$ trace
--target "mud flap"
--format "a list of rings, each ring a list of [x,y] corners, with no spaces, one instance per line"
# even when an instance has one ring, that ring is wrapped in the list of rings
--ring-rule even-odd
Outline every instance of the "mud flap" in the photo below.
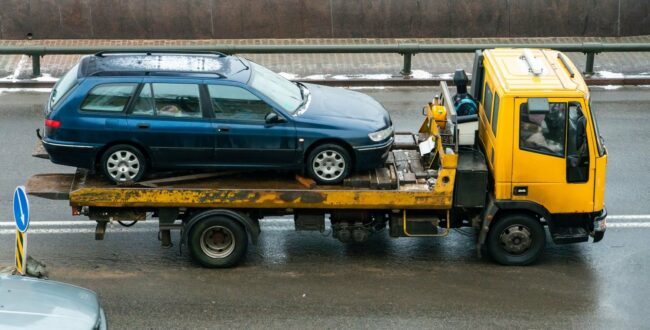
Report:
[[[488,200],[481,217],[482,217],[481,225],[476,246],[477,252],[477,257],[480,258],[482,257],[482,252],[481,254],[482,247],[485,243],[488,231],[491,223],[498,210],[498,206],[495,204],[493,196],[489,195]]]

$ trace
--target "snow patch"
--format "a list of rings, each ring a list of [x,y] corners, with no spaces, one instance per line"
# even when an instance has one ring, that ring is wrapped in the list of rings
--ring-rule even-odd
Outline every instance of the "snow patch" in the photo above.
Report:
[[[338,80],[348,80],[352,79],[371,80],[385,80],[390,79],[394,76],[390,74],[360,74],[356,75],[336,75],[332,77],[333,79]]]
[[[294,80],[298,78],[298,75],[292,73],[280,72],[278,74],[283,77],[289,80]]]
[[[44,73],[40,76],[30,80],[41,82],[54,82],[58,81],[58,78],[54,77],[53,78],[50,74]]]
[[[607,71],[597,71],[596,74],[601,77],[606,78],[611,78],[609,79],[616,78],[624,78],[624,76],[622,73],[618,73]]]
[[[51,92],[51,88],[0,88],[0,94],[7,93],[35,93],[33,92],[40,93],[49,93]]]
[[[413,70],[412,73],[412,78],[419,79],[429,79],[433,77],[434,76],[430,73],[422,70]]]
[[[326,79],[328,75],[322,74],[316,74],[314,75],[310,75],[305,77],[304,79],[307,80],[324,80]]]

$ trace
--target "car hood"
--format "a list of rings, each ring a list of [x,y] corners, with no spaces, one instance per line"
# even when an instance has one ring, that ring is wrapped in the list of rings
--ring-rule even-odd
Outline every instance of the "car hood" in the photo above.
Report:
[[[365,94],[340,88],[331,87],[312,84],[304,84],[309,90],[311,97],[310,103],[305,111],[298,116],[307,119],[316,119],[337,118],[345,120],[350,120],[358,125],[362,123],[370,129],[377,130],[384,128],[391,125],[390,116],[384,107],[373,98]]]
[[[99,319],[100,308],[97,296],[93,291],[60,282],[10,275],[2,275],[0,279],[0,328],[43,329],[93,329]]]

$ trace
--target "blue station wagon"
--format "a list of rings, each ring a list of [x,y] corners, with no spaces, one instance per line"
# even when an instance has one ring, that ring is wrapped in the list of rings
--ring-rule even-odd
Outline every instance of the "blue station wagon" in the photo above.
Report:
[[[290,81],[260,65],[238,57],[215,53],[113,53],[105,52],[85,57],[59,80],[53,89],[46,109],[45,132],[42,142],[53,163],[101,171],[112,182],[138,182],[146,173],[157,170],[223,169],[282,169],[304,171],[319,184],[337,184],[354,171],[374,169],[383,165],[394,139],[393,127],[388,113],[376,100],[364,94],[343,89]]]

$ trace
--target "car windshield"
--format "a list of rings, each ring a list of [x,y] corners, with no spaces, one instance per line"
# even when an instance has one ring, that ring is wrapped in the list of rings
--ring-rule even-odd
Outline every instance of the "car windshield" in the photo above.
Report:
[[[264,67],[251,62],[251,65],[253,69],[253,75],[249,85],[251,86],[271,99],[289,113],[292,114],[303,104],[303,95],[300,88],[295,84],[281,76]]]
[[[67,92],[71,90],[73,86],[75,86],[77,82],[78,64],[77,64],[64,75],[55,85],[51,93],[50,100],[52,106],[56,105],[66,94]]]

